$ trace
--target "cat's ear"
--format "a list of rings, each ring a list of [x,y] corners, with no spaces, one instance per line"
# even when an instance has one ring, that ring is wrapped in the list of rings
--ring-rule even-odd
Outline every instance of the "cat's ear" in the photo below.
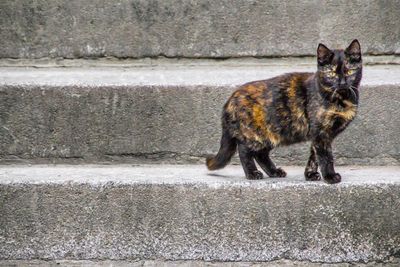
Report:
[[[349,56],[352,60],[356,61],[360,61],[361,59],[361,47],[359,41],[356,39],[352,41],[350,45],[346,48],[345,52],[347,56]]]
[[[324,65],[330,63],[334,54],[328,47],[321,43],[319,43],[317,50],[317,54],[318,62],[320,65]]]

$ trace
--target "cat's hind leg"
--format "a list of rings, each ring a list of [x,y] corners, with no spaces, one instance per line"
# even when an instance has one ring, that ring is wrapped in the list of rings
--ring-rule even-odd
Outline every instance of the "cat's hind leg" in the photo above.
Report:
[[[314,144],[312,144],[311,147],[310,156],[306,166],[304,174],[307,181],[317,181],[321,180],[321,176],[318,171],[318,167],[316,151]]]
[[[243,144],[239,144],[238,147],[239,157],[244,171],[247,179],[254,180],[261,179],[263,178],[263,174],[259,171],[258,171],[254,161],[254,151],[253,151]]]
[[[255,152],[255,158],[257,162],[259,165],[269,177],[286,177],[286,173],[283,169],[279,168],[277,168],[270,158],[269,154],[271,150],[270,148],[265,148]]]

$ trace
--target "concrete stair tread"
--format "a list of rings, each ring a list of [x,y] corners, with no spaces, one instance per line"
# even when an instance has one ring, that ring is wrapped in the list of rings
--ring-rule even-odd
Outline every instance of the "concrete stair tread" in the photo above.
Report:
[[[214,63],[210,62],[206,64],[202,63],[195,65],[197,63],[189,64],[176,64],[144,65],[125,67],[89,67],[85,66],[81,67],[58,68],[50,67],[46,68],[24,67],[4,67],[0,68],[0,85],[61,86],[134,86],[143,85],[166,86],[214,85],[239,85],[250,81],[270,78],[285,73],[297,71],[302,72],[314,72],[316,68],[315,64],[310,64],[308,60],[305,64],[298,60],[286,60],[283,65],[281,60],[271,60],[268,64],[256,63],[251,60],[247,62],[242,60],[238,62],[232,62],[225,64]],[[400,84],[400,65],[372,65],[364,67],[362,86],[389,85],[396,85]]]
[[[0,260],[140,260],[159,259],[168,261],[187,260],[223,261],[244,261],[251,262],[283,260],[322,262],[352,262],[391,261],[399,256],[400,226],[400,167],[338,167],[343,176],[343,182],[337,185],[329,185],[323,182],[304,182],[301,167],[287,167],[288,179],[245,180],[240,166],[230,166],[211,175],[202,165],[114,165],[110,166],[88,165],[64,165],[0,166]]]
[[[180,185],[184,184],[214,186],[239,186],[250,187],[254,186],[258,187],[317,186],[330,186],[322,182],[309,182],[305,181],[303,176],[304,168],[299,166],[291,166],[283,167],[289,175],[285,178],[269,178],[265,175],[265,179],[252,181],[245,179],[241,166],[236,165],[232,165],[220,170],[211,172],[207,170],[205,166],[201,165],[135,165],[122,164],[118,165],[4,165],[0,166],[0,184],[63,184],[68,183],[89,184],[96,185],[109,183],[120,184],[157,184]],[[343,180],[338,186],[351,186],[385,184],[400,184],[400,166],[338,166],[335,171],[341,173]]]
[[[4,118],[0,130],[0,162],[9,163],[139,163],[198,163],[204,160],[204,155],[217,152],[219,147],[221,108],[238,85],[254,80],[265,79],[287,72],[296,71],[315,71],[315,59],[242,59],[222,61],[208,60],[167,60],[131,61],[129,67],[106,66],[96,67],[86,65],[70,67],[0,67],[0,99],[3,104],[0,108],[0,117]],[[366,61],[373,62],[365,67],[360,94],[359,112],[354,122],[335,140],[334,149],[337,163],[343,165],[398,165],[400,152],[399,137],[400,96],[397,92],[400,86],[400,65],[372,65],[381,60],[370,58]],[[309,151],[309,144],[300,144],[275,150],[273,158],[279,165],[304,165]]]

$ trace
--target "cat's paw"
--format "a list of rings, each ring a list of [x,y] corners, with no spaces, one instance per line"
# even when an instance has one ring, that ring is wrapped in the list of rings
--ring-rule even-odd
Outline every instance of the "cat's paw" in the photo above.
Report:
[[[333,184],[341,182],[341,175],[339,173],[336,173],[332,174],[327,174],[325,178],[324,176],[325,181],[330,184]]]
[[[255,171],[254,171],[246,176],[247,179],[252,180],[258,180],[263,178],[263,174],[259,171],[257,170]]]
[[[277,168],[275,171],[275,173],[270,177],[286,177],[287,173],[281,168]]]
[[[320,176],[319,172],[307,172],[306,171],[305,176],[306,181],[317,181],[321,180],[321,174]]]

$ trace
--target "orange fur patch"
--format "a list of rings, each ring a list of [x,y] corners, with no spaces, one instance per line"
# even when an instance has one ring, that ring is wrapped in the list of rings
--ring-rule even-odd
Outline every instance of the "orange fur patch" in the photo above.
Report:
[[[326,127],[330,127],[332,125],[334,117],[339,117],[345,120],[346,121],[353,120],[356,115],[357,109],[357,105],[354,104],[349,101],[346,100],[342,102],[345,104],[345,107],[339,107],[336,105],[331,105],[328,109],[320,108],[317,114],[318,117],[322,120],[322,124]]]
[[[263,132],[264,136],[264,138],[257,138],[261,140],[265,138],[271,142],[274,146],[278,145],[281,141],[281,138],[276,134],[271,131],[267,126],[265,119],[266,115],[264,109],[259,105],[254,105],[253,108],[253,117],[255,125]]]

